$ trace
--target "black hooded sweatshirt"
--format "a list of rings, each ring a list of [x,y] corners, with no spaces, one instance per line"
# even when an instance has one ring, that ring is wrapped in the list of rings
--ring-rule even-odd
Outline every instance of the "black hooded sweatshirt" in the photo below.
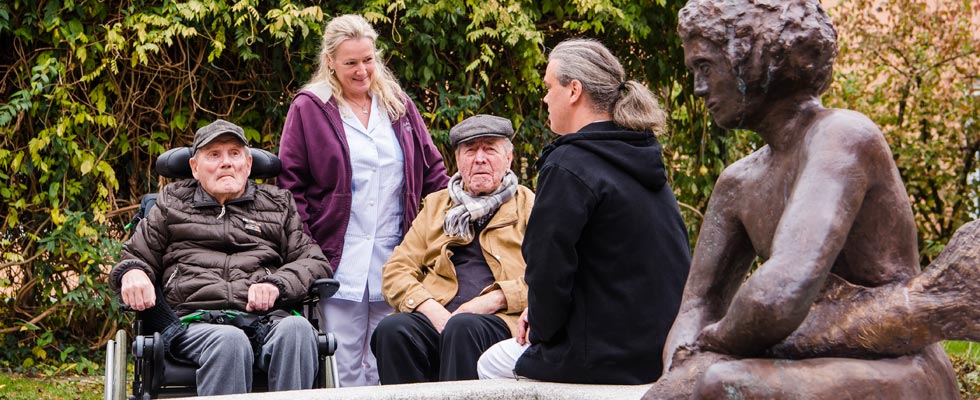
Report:
[[[662,350],[669,330],[677,314],[690,263],[689,239],[677,202],[667,181],[660,145],[651,133],[622,130],[611,122],[596,122],[583,127],[579,132],[557,138],[543,150],[537,164],[539,171],[536,199],[531,213],[522,248],[527,265],[525,278],[528,288],[530,339],[532,344],[519,359],[515,370],[518,375],[544,381],[603,384],[642,384],[656,381],[662,373]]]

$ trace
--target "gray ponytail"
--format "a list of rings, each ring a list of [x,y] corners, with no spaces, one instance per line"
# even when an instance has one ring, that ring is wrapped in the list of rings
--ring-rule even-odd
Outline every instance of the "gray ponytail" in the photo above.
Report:
[[[618,125],[632,130],[643,131],[648,131],[658,134],[662,132],[666,123],[665,115],[653,93],[640,83],[634,80],[625,81],[625,87],[620,98],[616,102],[612,109],[613,121]]]
[[[665,117],[654,95],[645,86],[634,80],[625,81],[625,71],[616,57],[600,42],[590,39],[572,39],[561,42],[553,49],[549,56],[549,60],[554,59],[561,60],[556,77],[561,86],[568,85],[573,80],[578,80],[597,111],[611,113],[614,123],[623,128],[639,131],[646,131],[655,134],[662,132],[665,122]]]

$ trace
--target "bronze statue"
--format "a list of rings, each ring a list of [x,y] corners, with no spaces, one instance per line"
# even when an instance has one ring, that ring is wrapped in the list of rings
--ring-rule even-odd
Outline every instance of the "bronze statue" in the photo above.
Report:
[[[700,232],[680,310],[664,349],[665,375],[645,394],[647,399],[698,398],[791,399],[885,398],[890,399],[958,399],[959,394],[952,366],[937,341],[947,339],[980,340],[980,224],[973,222],[963,227],[933,264],[919,275],[915,224],[907,194],[887,143],[875,124],[859,112],[824,108],[818,98],[831,82],[833,60],[837,53],[835,28],[817,0],[692,0],[681,10],[678,30],[684,45],[686,63],[695,76],[695,94],[703,98],[717,125],[756,131],[767,145],[725,169],[716,184]],[[755,259],[761,260],[757,270],[745,278]]]

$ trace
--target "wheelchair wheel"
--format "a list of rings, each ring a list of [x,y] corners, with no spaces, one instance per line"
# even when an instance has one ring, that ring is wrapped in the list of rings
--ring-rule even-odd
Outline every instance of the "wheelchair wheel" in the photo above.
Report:
[[[339,385],[339,379],[336,361],[334,354],[337,348],[337,343],[335,335],[331,332],[317,334],[319,367],[314,384],[314,388],[337,388]]]
[[[127,355],[128,344],[127,341],[127,333],[123,330],[118,330],[114,340],[109,340],[106,347],[106,357],[104,387],[104,400],[126,400],[126,377]]]

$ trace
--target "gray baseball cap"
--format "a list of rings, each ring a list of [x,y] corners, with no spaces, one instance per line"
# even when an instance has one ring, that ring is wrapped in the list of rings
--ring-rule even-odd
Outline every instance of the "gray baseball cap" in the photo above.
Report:
[[[468,118],[451,128],[449,133],[451,145],[455,148],[461,143],[480,137],[501,137],[509,139],[512,138],[515,132],[512,125],[512,122],[508,119],[496,116],[484,114],[479,114]]]
[[[194,152],[210,143],[218,137],[224,134],[230,134],[248,146],[248,141],[245,136],[244,130],[240,127],[230,122],[220,119],[218,119],[213,122],[197,130],[194,137],[193,152]]]

